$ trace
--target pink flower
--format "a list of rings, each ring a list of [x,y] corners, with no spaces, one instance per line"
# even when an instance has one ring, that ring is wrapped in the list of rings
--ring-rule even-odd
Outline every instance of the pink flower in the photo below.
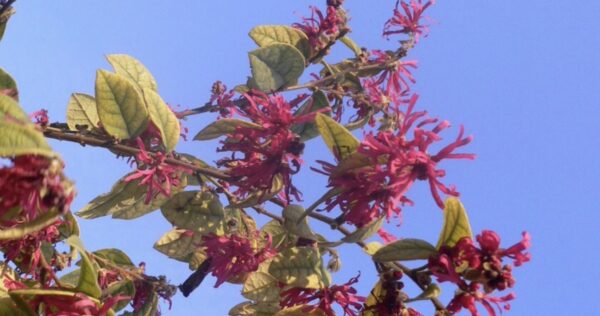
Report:
[[[244,95],[249,104],[239,110],[239,114],[249,119],[261,127],[237,126],[236,131],[227,137],[219,151],[232,151],[231,157],[219,160],[216,165],[228,167],[228,174],[236,179],[231,183],[238,187],[236,194],[242,198],[256,192],[260,193],[261,197],[271,192],[276,177],[281,177],[284,189],[282,193],[288,202],[291,194],[296,200],[300,200],[300,193],[291,182],[291,176],[299,171],[302,161],[300,157],[305,145],[291,130],[292,125],[305,122],[314,118],[315,113],[297,116],[292,115],[292,109],[305,99],[307,95],[301,95],[288,104],[281,95],[269,96],[257,90]],[[241,153],[244,157],[236,157],[236,153]]]
[[[366,85],[367,89],[371,96],[375,95],[372,86],[384,85],[386,87],[378,98],[384,98],[397,104],[399,104],[402,97],[407,96],[411,87],[416,81],[412,75],[409,68],[416,69],[417,67],[417,61],[407,61],[397,60],[390,65],[379,75],[371,79],[364,80],[364,85]],[[392,56],[384,52],[377,50],[370,52],[376,57],[369,62],[376,64],[386,64],[391,60]]]
[[[44,109],[41,109],[30,114],[30,118],[35,120],[35,124],[42,126],[47,126],[49,122],[48,111]]]
[[[383,316],[422,316],[422,314],[411,308],[407,308],[402,298],[407,298],[406,294],[401,290],[404,288],[404,284],[401,280],[403,273],[400,271],[387,271],[380,274],[381,287],[383,290],[382,296],[376,297],[376,304],[365,304],[364,309],[366,311],[372,311],[376,313],[376,315]]]
[[[271,257],[275,256],[276,252],[271,246],[271,239],[268,235],[262,246],[257,248],[256,244],[260,237],[260,233],[256,232],[253,236],[247,238],[237,235],[223,236],[219,236],[212,234],[203,237],[202,247],[211,261],[209,271],[218,279],[214,287],[218,287],[223,283],[232,277],[242,276],[246,274],[257,270],[260,264]]]
[[[416,42],[419,40],[420,36],[426,36],[428,31],[428,26],[420,24],[423,17],[423,12],[433,4],[436,2],[427,0],[424,4],[422,0],[412,0],[408,3],[403,0],[398,0],[392,16],[385,24],[383,35],[388,36],[395,34],[405,34],[410,36],[414,36]]]
[[[328,41],[326,38],[330,35],[335,35],[339,32],[339,28],[345,21],[339,16],[335,6],[327,6],[327,14],[325,15],[317,8],[313,6],[310,6],[312,13],[310,18],[303,18],[301,23],[294,23],[292,26],[300,30],[306,34],[312,47],[317,50],[325,47]]]
[[[439,192],[456,197],[459,193],[440,182],[439,178],[445,177],[445,171],[437,168],[438,163],[445,159],[475,159],[473,154],[454,153],[455,150],[471,142],[472,137],[463,137],[463,128],[461,127],[457,139],[434,154],[429,153],[429,148],[432,144],[441,140],[439,133],[450,126],[446,120],[438,123],[437,119],[426,118],[426,112],[412,112],[418,97],[414,94],[405,113],[397,112],[401,122],[397,133],[387,132],[367,135],[357,151],[361,160],[366,160],[369,164],[359,168],[338,172],[336,166],[321,161],[323,168],[322,173],[330,176],[329,187],[342,189],[341,193],[327,201],[326,210],[330,210],[339,205],[345,221],[360,227],[383,215],[389,218],[395,215],[400,215],[401,210],[400,205],[413,203],[405,195],[416,180],[428,180],[433,198],[442,209],[443,202]],[[429,131],[423,127],[436,123]]]
[[[140,179],[140,184],[147,186],[147,192],[145,202],[148,205],[156,195],[160,193],[166,196],[171,196],[172,186],[176,187],[180,185],[180,172],[191,173],[191,170],[182,167],[171,165],[165,161],[169,157],[160,151],[151,154],[146,150],[142,139],[138,137],[136,140],[139,152],[135,155],[137,167],[135,171],[124,179],[125,183]]]
[[[314,301],[313,306],[321,310],[328,316],[334,316],[336,315],[333,309],[334,304],[339,305],[343,311],[345,316],[357,316],[362,307],[362,303],[366,300],[364,297],[357,295],[357,290],[350,286],[358,282],[359,275],[351,279],[346,283],[342,285],[335,285],[325,288],[317,290],[315,289],[293,288],[283,291],[281,294],[282,299],[280,303],[281,307],[290,307],[300,305],[307,305]]]
[[[481,303],[490,316],[496,316],[496,312],[494,309],[494,305],[501,315],[503,309],[506,310],[510,310],[510,305],[508,302],[512,300],[516,297],[513,292],[504,296],[498,297],[493,297],[479,291],[478,290],[478,284],[472,284],[470,291],[466,292],[461,292],[455,295],[448,305],[447,310],[452,313],[457,313],[464,308],[470,312],[472,316],[481,316],[477,309],[476,303]]]
[[[237,113],[236,106],[232,99],[235,95],[235,91],[231,90],[227,91],[227,86],[220,81],[216,81],[213,85],[211,91],[211,97],[209,101],[210,104],[214,104],[218,109],[220,117],[230,117],[236,113]]]

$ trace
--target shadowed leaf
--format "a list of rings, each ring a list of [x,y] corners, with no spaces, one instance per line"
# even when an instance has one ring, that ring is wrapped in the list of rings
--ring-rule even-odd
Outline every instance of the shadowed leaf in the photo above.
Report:
[[[357,150],[360,144],[359,140],[348,130],[342,125],[337,122],[333,119],[323,114],[319,113],[315,118],[315,122],[320,133],[325,143],[333,154],[340,160],[342,160]]]
[[[443,246],[453,247],[462,237],[468,237],[472,238],[472,233],[469,221],[467,216],[466,211],[460,201],[456,198],[449,198],[445,201],[444,216],[444,221],[443,228],[440,234],[437,245],[438,249]]]
[[[434,246],[423,240],[406,238],[404,239],[398,240],[386,245],[374,253],[373,260],[379,262],[386,262],[408,260],[412,260],[427,259],[431,256],[437,253],[437,251]]]
[[[279,43],[288,44],[298,49],[307,60],[310,57],[311,49],[307,36],[301,31],[292,27],[284,25],[262,25],[254,28],[250,31],[249,35],[259,47],[263,47],[275,43]]]
[[[81,93],[73,93],[67,106],[67,123],[70,130],[78,130],[87,125],[87,129],[97,128],[99,121],[96,102],[94,97]]]
[[[304,71],[305,60],[301,52],[291,45],[279,43],[275,43],[260,48],[249,53],[249,57],[252,70],[252,75],[257,88],[266,92],[276,91],[284,87],[296,84],[298,79]]]
[[[179,121],[175,115],[158,94],[153,89],[144,88],[143,93],[146,104],[148,108],[149,115],[151,120],[160,131],[162,140],[165,147],[166,152],[170,152],[175,149],[180,137],[180,126]]]
[[[237,119],[232,119],[224,118],[216,121],[210,124],[201,130],[194,138],[194,140],[209,140],[217,138],[235,132],[237,127],[240,126],[261,130],[262,128],[260,125],[250,122]]]
[[[269,267],[269,273],[283,283],[292,287],[319,289],[324,287],[323,277],[321,273],[320,264],[321,262],[319,254],[316,249],[305,247],[292,247],[284,250],[274,257]]]

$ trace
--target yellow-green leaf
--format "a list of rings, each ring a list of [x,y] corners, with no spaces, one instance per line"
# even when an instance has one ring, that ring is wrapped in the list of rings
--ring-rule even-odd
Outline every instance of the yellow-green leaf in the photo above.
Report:
[[[12,8],[8,8],[5,12],[0,15],[0,39],[1,41],[5,32],[8,21],[10,17],[14,14],[15,10],[11,7]]]
[[[107,59],[114,69],[116,73],[125,77],[135,83],[137,87],[141,90],[145,88],[157,91],[157,84],[155,79],[146,67],[138,60],[128,55],[122,54],[113,54],[107,56]]]
[[[412,260],[427,259],[431,256],[437,253],[437,251],[435,247],[424,240],[407,238],[405,239],[398,240],[386,245],[377,251],[373,256],[373,260],[379,262],[386,262],[397,261]]]
[[[340,41],[347,47],[358,57],[362,54],[362,50],[359,45],[355,43],[352,39],[347,36],[345,36],[340,39]]]
[[[441,293],[441,289],[437,284],[433,283],[432,283],[420,294],[417,296],[413,298],[406,300],[407,303],[410,302],[422,300],[428,300],[430,299],[439,297]]]
[[[231,316],[274,316],[280,309],[279,304],[275,303],[262,303],[245,302],[238,304],[231,309],[228,314]]]
[[[69,129],[74,130],[98,128],[99,120],[96,102],[93,96],[81,93],[73,93],[70,98],[67,107],[67,122]]]
[[[119,139],[128,139],[136,137],[145,130],[149,121],[148,111],[142,96],[140,92],[128,78],[118,74],[114,74],[104,70],[98,70],[96,80],[95,89],[98,114],[100,121],[107,132],[111,135]]]
[[[348,130],[342,125],[337,122],[333,119],[323,114],[319,113],[315,118],[315,122],[319,131],[320,132],[325,143],[338,160],[342,160],[349,155],[356,151],[360,144],[359,140]]]
[[[273,220],[265,224],[261,229],[262,232],[270,235],[272,239],[272,247],[277,248],[284,244],[287,241],[292,239],[291,237],[279,221]]]
[[[250,122],[237,119],[232,119],[224,118],[216,121],[210,124],[201,130],[194,138],[194,140],[209,140],[217,138],[235,132],[238,126],[242,127],[253,128],[259,130],[264,129],[260,125]]]
[[[42,133],[36,129],[32,124],[22,124],[17,122],[2,120],[0,119],[0,141],[0,157],[10,157],[29,154],[36,155],[42,155],[48,157],[55,157],[56,155],[47,143]]]
[[[284,25],[262,25],[254,28],[250,31],[249,35],[259,47],[263,47],[275,43],[279,43],[288,44],[298,49],[307,60],[310,56],[311,52],[311,46],[305,33],[295,28]]]
[[[465,208],[457,198],[452,197],[445,200],[444,215],[444,224],[436,247],[439,248],[443,246],[453,247],[462,237],[468,237],[472,238],[472,233],[468,217]]]
[[[346,243],[353,243],[365,240],[375,234],[382,225],[385,218],[385,216],[383,216],[376,220],[375,220],[368,224],[358,229],[349,235],[346,236],[341,240]]]
[[[154,245],[154,248],[160,252],[173,259],[185,262],[187,262],[192,254],[198,247],[201,241],[201,235],[191,233],[184,229],[174,229],[164,234]]]
[[[189,230],[203,234],[211,233],[224,234],[225,219],[223,207],[217,196],[209,192],[189,191],[185,191],[175,195],[170,199],[161,207],[161,211],[164,217],[173,225],[179,228]]]
[[[94,251],[93,254],[98,257],[105,259],[116,265],[130,267],[135,267],[134,263],[131,260],[127,254],[122,251],[118,249],[112,248],[108,248],[106,249],[102,249]]]
[[[373,241],[364,246],[363,249],[365,252],[371,256],[373,256],[377,251],[383,247],[383,246],[380,242],[376,241]]]
[[[303,104],[294,114],[296,116],[304,115],[329,107],[330,105],[326,95],[321,91],[317,91],[313,93],[312,97]],[[294,133],[300,135],[302,141],[306,141],[315,137],[319,135],[319,131],[316,126],[314,122],[306,122],[298,124],[292,126],[291,129]]]
[[[78,250],[82,258],[81,268],[80,273],[80,277],[76,287],[77,290],[86,294],[94,298],[98,298],[102,295],[102,291],[98,283],[98,272],[95,266],[90,259],[85,249],[81,240],[78,236],[72,236],[66,239],[66,243]]]
[[[180,137],[180,126],[179,121],[173,112],[162,99],[154,90],[145,87],[142,91],[147,105],[150,118],[154,124],[160,131],[163,143],[167,152],[170,152],[175,149]]]
[[[277,279],[270,275],[266,273],[262,272],[254,272],[249,275],[244,284],[242,291],[242,295],[246,298],[256,302],[278,302],[280,290]]]
[[[23,111],[19,104],[12,98],[6,95],[0,93],[0,120],[3,120],[6,115],[23,122],[28,122],[29,118],[27,114]]]
[[[289,232],[300,237],[313,240],[317,239],[315,235],[309,226],[308,222],[308,218],[303,215],[305,211],[303,207],[299,205],[288,205],[283,209],[282,213],[284,220],[284,226],[288,232]]]
[[[293,85],[297,83],[298,79],[303,73],[305,64],[305,60],[301,52],[291,45],[279,43],[274,43],[255,50],[249,53],[249,57],[252,70],[252,75],[255,83],[258,89],[268,92],[277,91],[283,87]]]
[[[298,305],[292,307],[286,308],[282,310],[275,314],[275,316],[327,316],[327,314],[320,309],[310,305]]]
[[[7,229],[0,230],[0,241],[7,240],[12,240],[19,239],[25,236],[41,230],[42,229],[56,222],[59,216],[56,211],[49,211],[31,221],[22,223]]]
[[[4,89],[5,95],[8,89],[8,94],[16,96],[13,98],[18,101],[18,89],[17,85],[15,81],[4,69],[0,68],[0,93],[1,95]]]
[[[319,253],[317,249],[305,247],[292,247],[284,250],[272,259],[268,270],[271,275],[275,277],[281,282],[292,287],[319,289],[324,287],[323,278],[320,267],[321,261]]]

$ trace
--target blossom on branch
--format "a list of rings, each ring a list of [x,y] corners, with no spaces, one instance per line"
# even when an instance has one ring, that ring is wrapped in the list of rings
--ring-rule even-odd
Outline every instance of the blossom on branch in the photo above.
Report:
[[[396,7],[393,12],[393,17],[391,18],[385,23],[383,35],[388,36],[396,34],[405,34],[414,38],[415,42],[417,42],[421,36],[426,36],[428,31],[428,26],[421,24],[421,20],[423,17],[423,12],[436,2],[432,0],[430,0],[423,2],[423,0],[409,0],[409,2],[402,0],[398,0],[396,3]]]
[[[341,27],[343,27],[346,21],[338,13],[338,8],[332,5],[328,5],[326,14],[314,6],[310,6],[311,12],[311,17],[307,18],[302,18],[302,23],[294,23],[292,26],[302,31],[308,38],[310,44],[313,49],[318,50],[324,48],[330,40],[330,37],[335,37],[339,32]]]

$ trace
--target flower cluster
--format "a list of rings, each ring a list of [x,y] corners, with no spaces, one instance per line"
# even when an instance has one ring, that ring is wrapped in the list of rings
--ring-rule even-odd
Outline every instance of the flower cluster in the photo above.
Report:
[[[386,36],[397,34],[405,34],[414,38],[415,42],[422,36],[426,36],[429,28],[425,25],[421,24],[421,20],[423,17],[423,12],[436,2],[431,0],[424,2],[421,0],[410,0],[410,2],[406,2],[405,0],[398,0],[393,13],[393,17],[386,22],[383,34]]]
[[[530,247],[530,235],[524,231],[522,240],[509,248],[500,248],[500,237],[493,231],[485,230],[476,237],[479,247],[474,244],[471,238],[467,237],[460,239],[453,247],[442,247],[437,255],[429,259],[428,265],[429,269],[440,282],[452,282],[459,288],[447,309],[454,314],[464,308],[470,311],[473,316],[479,316],[475,303],[481,303],[489,314],[495,316],[494,305],[500,310],[500,304],[507,310],[511,307],[507,302],[515,298],[513,293],[500,297],[490,296],[495,291],[501,291],[513,287],[515,283],[512,273],[512,265],[503,263],[504,258],[512,259],[514,266],[519,266],[530,260],[530,254],[524,251]]]
[[[302,95],[288,103],[281,95],[269,96],[256,90],[244,95],[248,103],[246,106],[239,108],[239,114],[251,120],[255,125],[243,125],[237,126],[235,132],[229,134],[218,151],[232,151],[231,157],[218,160],[217,165],[227,167],[230,175],[236,178],[232,183],[238,187],[236,194],[243,199],[253,192],[258,192],[263,196],[270,193],[278,176],[282,180],[284,189],[282,193],[288,202],[291,194],[296,200],[300,200],[300,192],[291,184],[291,175],[298,173],[302,161],[300,157],[305,145],[290,129],[293,125],[308,121],[314,117],[315,113],[297,116],[293,116],[292,109],[305,99],[306,95]],[[244,157],[236,157],[235,153],[241,153]]]
[[[428,180],[433,199],[443,209],[443,202],[439,192],[453,196],[458,196],[458,192],[453,188],[445,185],[438,179],[445,176],[445,171],[437,167],[438,163],[445,159],[475,159],[473,154],[454,153],[455,150],[471,142],[472,137],[464,137],[462,126],[456,139],[433,155],[428,150],[432,144],[441,140],[439,133],[450,126],[449,122],[425,117],[428,112],[413,112],[418,96],[413,94],[406,113],[399,112],[400,122],[397,133],[385,131],[367,135],[357,151],[357,155],[348,159],[362,161],[363,166],[358,168],[348,168],[338,169],[344,165],[337,166],[324,162],[320,162],[323,166],[323,173],[330,176],[328,187],[341,189],[341,193],[327,201],[326,210],[330,211],[337,206],[342,210],[344,220],[359,227],[363,226],[384,214],[388,219],[392,216],[400,214],[400,205],[413,203],[405,195],[416,180]],[[433,125],[431,129],[424,128]]]
[[[345,316],[357,316],[362,308],[362,304],[365,300],[364,297],[357,295],[357,291],[351,286],[357,282],[360,275],[350,279],[347,283],[340,285],[335,285],[318,290],[314,289],[297,288],[293,288],[286,290],[281,293],[282,299],[280,303],[281,307],[289,307],[301,305],[307,305],[308,309],[318,308],[328,316],[334,316],[336,315],[333,309],[334,304],[339,305],[343,311]]]
[[[213,85],[211,91],[211,97],[208,103],[213,105],[217,108],[220,117],[230,117],[237,113],[235,103],[233,100],[235,93],[233,90],[227,90],[227,86],[220,81],[213,82]]]
[[[257,270],[260,264],[266,260],[273,257],[276,253],[275,249],[271,248],[271,237],[267,235],[266,241],[261,241],[260,234],[261,233],[257,232],[248,238],[238,235],[220,236],[212,234],[203,237],[202,247],[210,260],[210,266],[209,270],[217,279],[215,288],[219,286],[226,281],[233,277],[238,277]]]
[[[368,94],[369,100],[374,104],[383,104],[391,102],[397,105],[402,103],[402,97],[406,97],[410,93],[411,84],[414,84],[416,81],[411,73],[410,68],[417,69],[417,61],[407,61],[395,60],[392,54],[375,50],[370,53],[375,57],[369,62],[373,64],[379,64],[384,66],[384,70],[379,74],[372,78],[366,79],[362,82]]]
[[[166,196],[171,196],[172,188],[180,185],[182,172],[191,173],[189,169],[166,163],[168,156],[161,152],[150,153],[145,149],[145,145],[141,138],[137,138],[136,140],[139,151],[135,156],[137,165],[137,169],[123,180],[127,183],[138,179],[140,184],[148,186],[145,201],[148,205],[156,195],[160,193]]]
[[[327,5],[326,15],[319,9],[313,6],[310,7],[312,12],[310,18],[303,18],[301,23],[294,23],[293,26],[306,34],[309,40],[311,47],[316,51],[325,48],[331,40],[339,34],[341,28],[345,27],[346,20],[341,15],[339,6],[331,5]]]
[[[400,271],[386,271],[381,274],[380,279],[380,287],[378,293],[372,292],[371,296],[365,301],[364,311],[374,311],[376,315],[385,316],[421,316],[423,315],[411,308],[407,307],[404,301],[409,297],[401,290],[404,288],[404,284],[401,280],[403,273]]]

